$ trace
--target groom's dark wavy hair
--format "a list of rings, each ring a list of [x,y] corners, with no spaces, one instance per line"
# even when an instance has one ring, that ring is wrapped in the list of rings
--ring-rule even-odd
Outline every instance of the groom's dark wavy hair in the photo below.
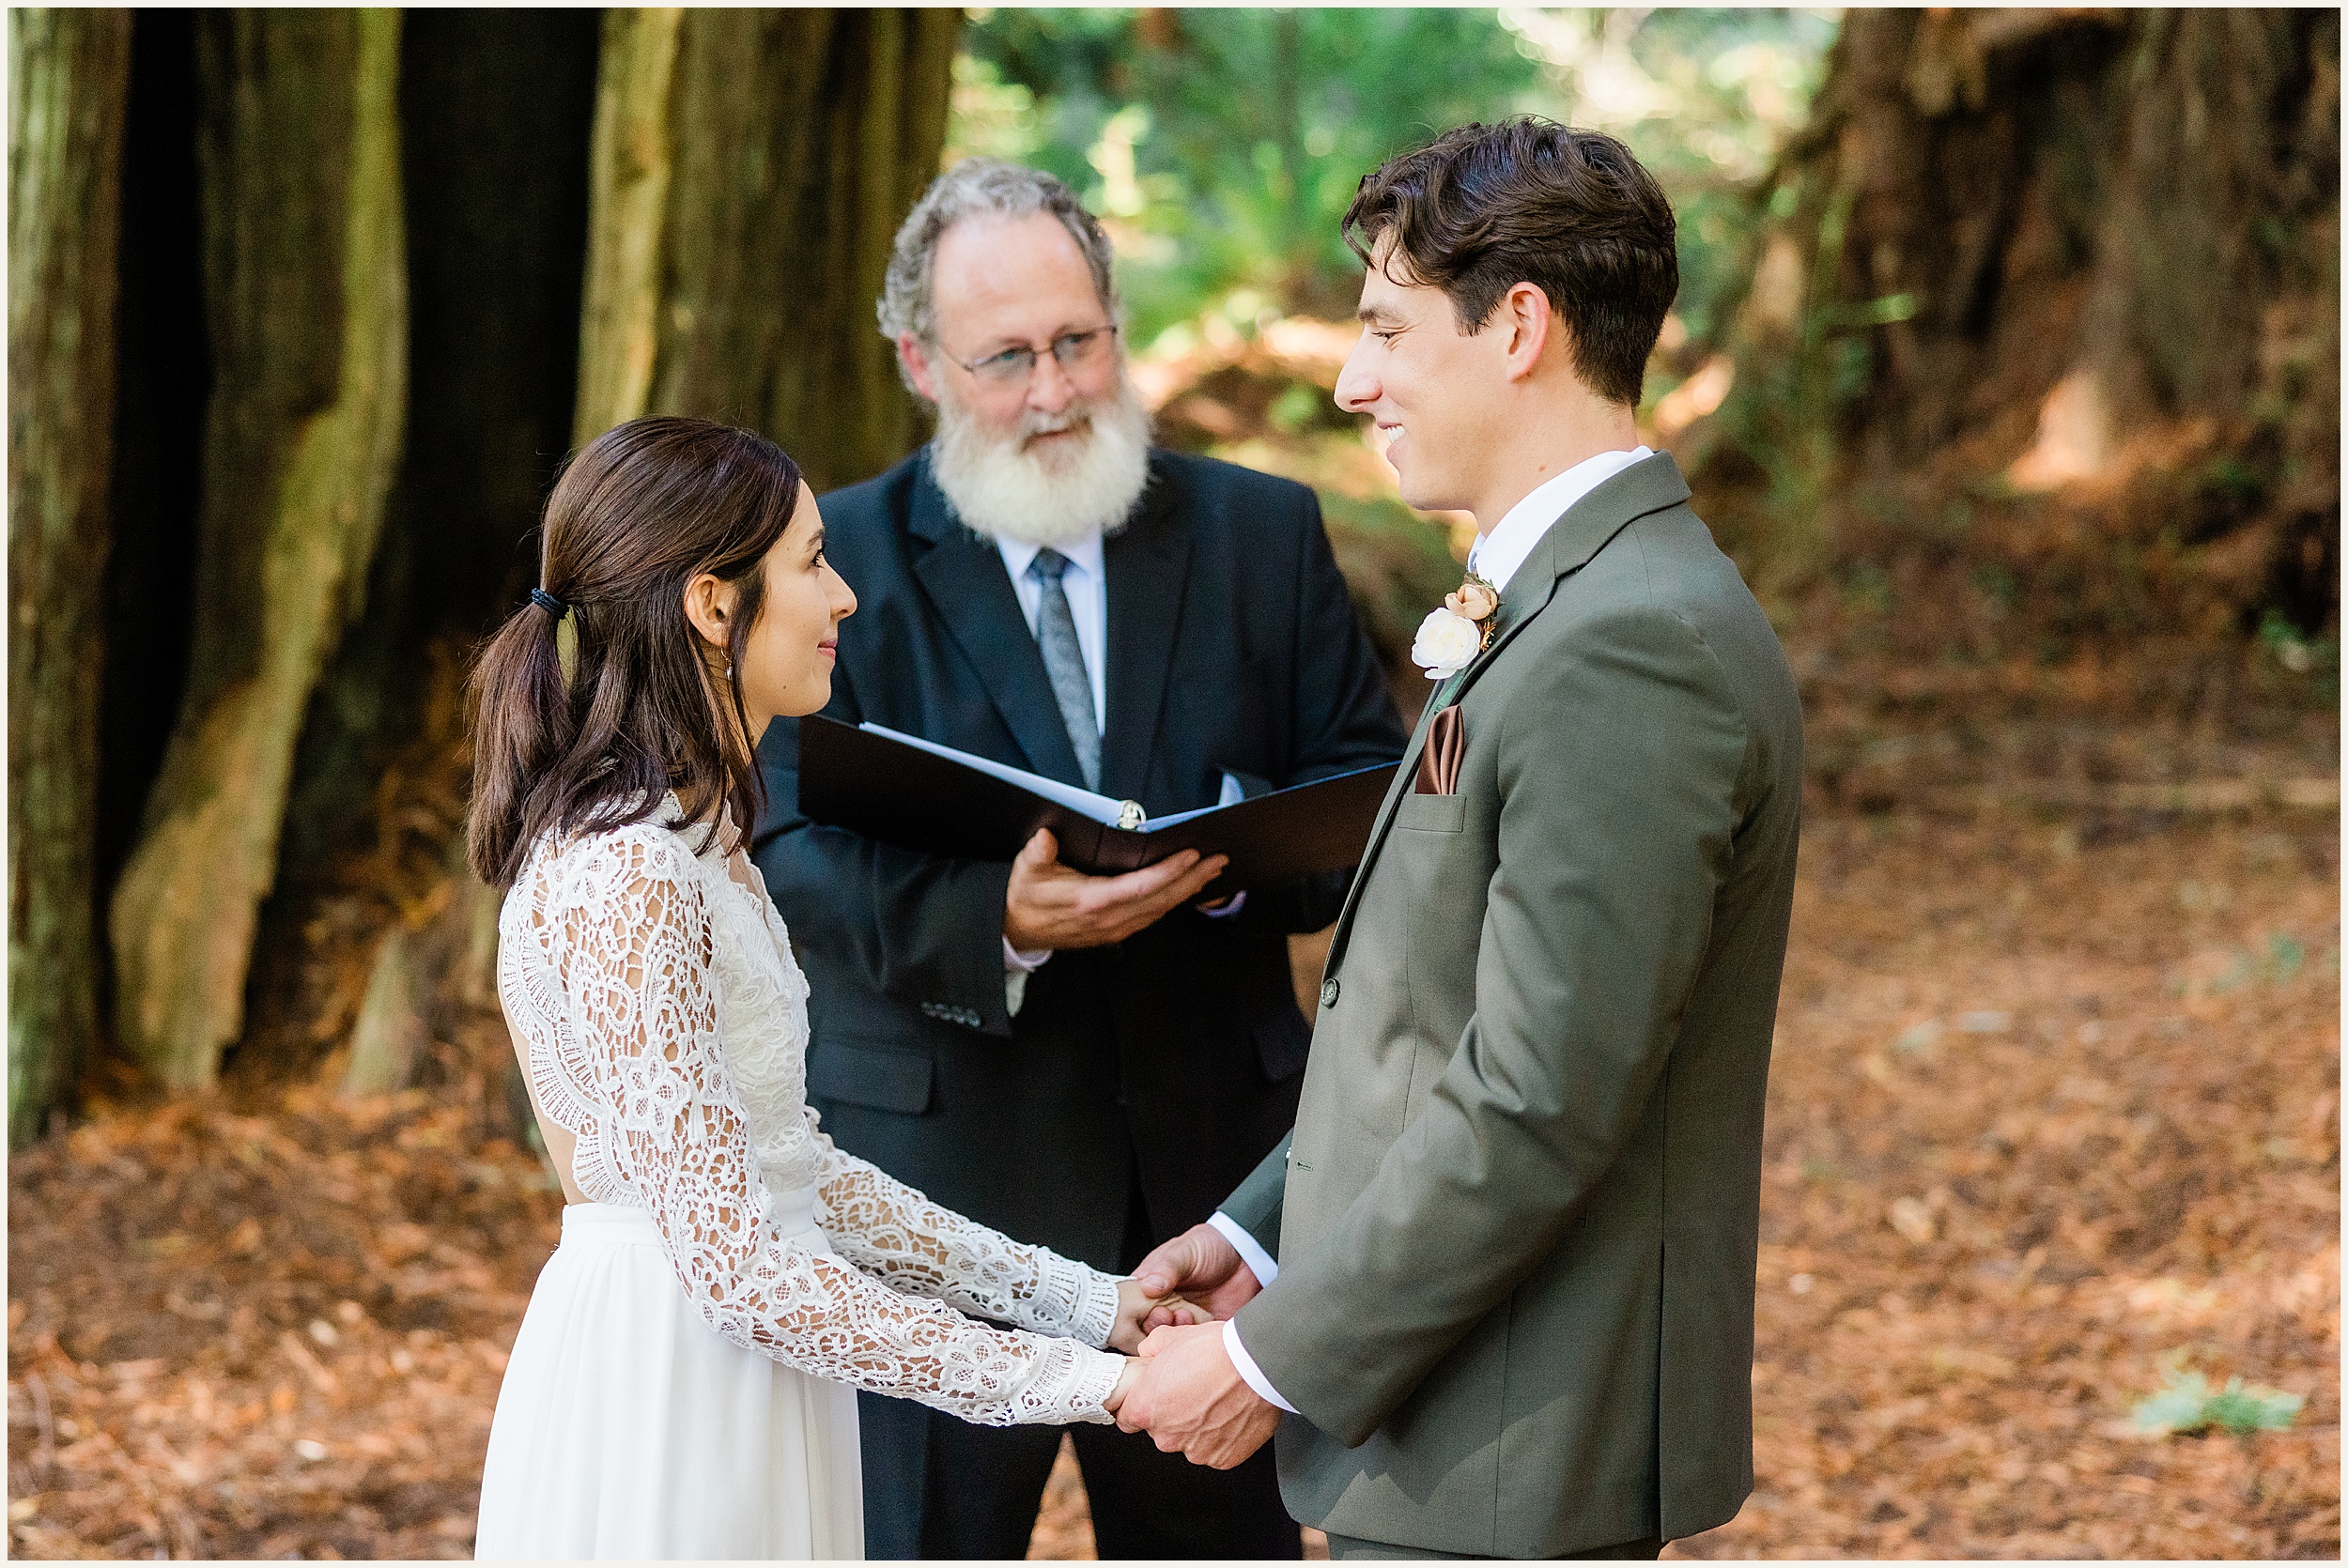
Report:
[[[541,590],[563,607],[529,601],[482,648],[471,682],[476,711],[467,853],[474,873],[495,888],[510,887],[537,836],[550,827],[565,834],[613,827],[651,818],[672,789],[687,819],[716,832],[721,801],[744,834],[755,824],[765,802],[738,674],[719,676],[683,609],[685,585],[705,572],[738,589],[725,659],[736,672],[764,602],[764,557],[789,527],[800,500],[801,469],[780,447],[757,434],[689,418],[643,418],[617,425],[568,460],[544,508]]]
[[[1437,286],[1449,298],[1462,332],[1479,331],[1507,290],[1522,282],[1538,286],[1570,330],[1574,370],[1602,397],[1636,405],[1646,363],[1678,288],[1675,216],[1662,189],[1620,141],[1528,115],[1494,125],[1470,124],[1392,159],[1364,179],[1341,223],[1346,242],[1369,266],[1381,240],[1392,237],[1386,274],[1399,283]]]

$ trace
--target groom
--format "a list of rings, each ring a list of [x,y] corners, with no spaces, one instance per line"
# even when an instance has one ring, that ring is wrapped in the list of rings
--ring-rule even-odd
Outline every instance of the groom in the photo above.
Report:
[[[1295,1130],[1208,1222],[1160,1247],[1136,1272],[1207,1303],[1225,1323],[1158,1330],[1119,1422],[1209,1466],[1233,1465],[1273,1435],[1290,1511],[1328,1532],[1333,1557],[1654,1557],[1663,1543],[1727,1522],[1751,1490],[1750,1375],[1764,1088],[1792,896],[1800,811],[1801,725],[1795,685],[1767,618],[1695,515],[1674,460],[1640,445],[1634,421],[1644,365],[1677,288],[1674,218],[1661,189],[1618,142],[1537,120],[1459,129],[1368,177],[1344,222],[1368,266],[1358,310],[1365,331],[1336,388],[1339,404],[1376,420],[1412,505],[1471,510],[1480,526],[1468,584],[1420,635],[1437,685],[1335,931]]]

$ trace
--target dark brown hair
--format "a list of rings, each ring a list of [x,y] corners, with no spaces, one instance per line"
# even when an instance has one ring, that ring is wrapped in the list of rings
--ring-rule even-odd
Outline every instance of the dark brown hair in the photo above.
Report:
[[[775,444],[752,433],[688,418],[643,418],[615,426],[567,462],[543,515],[541,592],[514,613],[481,651],[471,679],[477,707],[467,850],[473,871],[495,888],[512,885],[533,843],[549,827],[565,834],[615,827],[651,817],[674,789],[687,821],[707,822],[714,836],[721,800],[743,833],[752,827],[765,802],[737,673],[720,685],[682,607],[685,585],[704,572],[739,588],[727,653],[736,672],[764,598],[763,559],[796,514],[802,481],[798,466]],[[566,619],[573,645],[566,676],[561,643]]]
[[[1678,288],[1675,217],[1662,190],[1622,143],[1611,137],[1527,116],[1491,126],[1473,124],[1448,131],[1424,147],[1396,156],[1364,179],[1341,223],[1348,244],[1368,264],[1381,238],[1392,234],[1387,274],[1403,283],[1437,286],[1449,298],[1462,331],[1479,331],[1510,287],[1527,282],[1540,288],[1570,330],[1574,369],[1600,396],[1636,405],[1646,362]]]

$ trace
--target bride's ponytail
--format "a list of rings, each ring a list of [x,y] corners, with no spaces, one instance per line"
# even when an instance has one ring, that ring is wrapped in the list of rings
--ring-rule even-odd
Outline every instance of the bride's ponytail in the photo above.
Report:
[[[561,624],[571,609],[540,590],[501,627],[482,651],[471,678],[477,709],[473,758],[473,794],[468,823],[468,858],[475,875],[501,890],[512,884],[528,846],[521,834],[532,780],[546,778],[575,743],[579,728],[561,657]]]
[[[611,827],[650,818],[673,791],[687,820],[717,826],[723,805],[743,833],[753,828],[764,801],[737,680],[717,673],[738,667],[763,602],[765,555],[790,525],[803,486],[799,469],[778,446],[752,433],[695,420],[648,417],[616,426],[575,455],[560,475],[544,511],[540,586],[481,649],[471,682],[476,711],[467,855],[475,875],[498,889],[511,887],[539,836]],[[705,572],[739,588],[731,647],[707,647],[684,615],[684,585]]]

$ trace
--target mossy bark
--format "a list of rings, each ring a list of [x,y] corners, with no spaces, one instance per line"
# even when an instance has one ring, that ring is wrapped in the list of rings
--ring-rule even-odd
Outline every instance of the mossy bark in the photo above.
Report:
[[[914,410],[873,315],[895,228],[935,173],[943,142],[958,9],[621,9],[606,13],[575,436],[584,442],[618,422],[650,412],[691,414],[755,426],[789,449],[818,489],[871,476],[909,450],[919,437]]]
[[[186,694],[141,837],[113,897],[111,929],[117,980],[116,1027],[124,1044],[169,1087],[208,1085],[240,1027],[256,910],[272,884],[294,750],[313,687],[359,605],[401,440],[407,370],[406,273],[396,100],[400,19],[394,11],[258,10],[207,13],[198,29],[207,315],[216,377],[207,424],[191,671]]]
[[[99,956],[94,893],[99,703],[113,407],[119,189],[131,27],[127,9],[15,9],[8,16],[10,104],[9,210],[9,943],[8,1133],[12,1149],[28,1141],[88,1053],[99,1027]]]
[[[1750,291],[1723,346],[1737,358],[1736,390],[1718,415],[1679,445],[1733,535],[1775,576],[1801,576],[1836,552],[1975,552],[2002,529],[2016,574],[2070,604],[2064,622],[2087,631],[2217,630],[2277,611],[2311,630],[2336,620],[2339,522],[2340,25],[2338,10],[1851,10],[1811,118],[1758,196],[1768,206]]]

